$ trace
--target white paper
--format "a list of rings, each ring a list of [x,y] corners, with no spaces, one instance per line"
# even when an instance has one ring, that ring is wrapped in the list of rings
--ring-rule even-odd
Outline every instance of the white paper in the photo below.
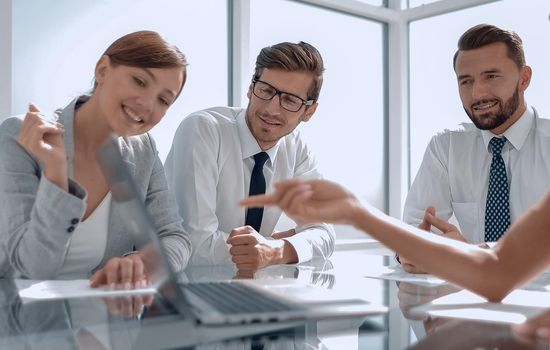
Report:
[[[18,279],[14,281],[18,288],[20,297],[23,301],[63,299],[89,297],[105,297],[126,296],[156,293],[156,288],[152,287],[140,288],[129,290],[110,290],[106,288],[91,288],[89,280],[85,279],[73,280],[49,280],[39,281]]]
[[[438,285],[446,283],[445,281],[439,278],[429,274],[412,274],[404,271],[401,267],[398,266],[394,267],[383,267],[367,270],[364,276],[369,278],[373,278],[391,280],[407,282],[424,284],[433,285]]]
[[[468,291],[463,290],[459,292],[446,295],[427,304],[416,307],[411,310],[412,314],[421,315],[427,314],[436,317],[441,317],[458,318],[511,324],[523,322],[528,318],[543,312],[550,307],[550,293],[542,291],[517,290],[512,292],[500,303],[495,303],[487,302],[485,298]]]

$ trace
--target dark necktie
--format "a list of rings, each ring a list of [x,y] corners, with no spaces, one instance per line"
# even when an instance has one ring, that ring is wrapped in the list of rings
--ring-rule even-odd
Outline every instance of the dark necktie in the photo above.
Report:
[[[249,196],[260,194],[264,194],[266,190],[266,185],[265,178],[263,172],[263,167],[268,158],[268,154],[265,152],[261,152],[254,155],[255,164],[251,174],[250,187],[249,192]],[[246,214],[245,225],[251,225],[258,233],[260,230],[263,213],[263,207],[261,208],[249,208]]]
[[[505,137],[499,138],[493,137],[490,142],[493,157],[490,169],[489,187],[488,188],[485,217],[485,242],[495,242],[500,238],[510,225],[510,216],[509,193],[506,169],[501,153],[503,147],[507,140]]]

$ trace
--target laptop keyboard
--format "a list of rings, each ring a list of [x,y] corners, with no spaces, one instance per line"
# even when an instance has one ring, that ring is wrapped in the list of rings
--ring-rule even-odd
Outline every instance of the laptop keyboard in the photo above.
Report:
[[[214,308],[222,314],[230,315],[247,313],[245,314],[265,313],[290,311],[296,308],[288,305],[257,291],[252,288],[239,283],[221,282],[202,282],[200,283],[185,284],[184,288],[191,292]]]

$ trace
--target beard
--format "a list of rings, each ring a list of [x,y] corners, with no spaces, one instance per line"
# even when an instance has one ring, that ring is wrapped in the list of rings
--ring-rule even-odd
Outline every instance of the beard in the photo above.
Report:
[[[491,130],[497,128],[506,122],[515,112],[519,106],[519,87],[516,87],[514,94],[504,103],[499,99],[492,100],[490,99],[482,100],[475,103],[470,109],[464,108],[466,113],[477,128],[481,130]],[[472,108],[476,105],[486,103],[496,101],[500,108],[495,112],[489,112],[475,115]]]

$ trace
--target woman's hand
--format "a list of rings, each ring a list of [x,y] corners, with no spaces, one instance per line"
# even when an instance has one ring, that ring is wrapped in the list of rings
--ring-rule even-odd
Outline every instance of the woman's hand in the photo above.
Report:
[[[325,180],[311,180],[291,179],[279,182],[274,185],[275,190],[273,193],[254,196],[242,200],[239,204],[246,207],[278,206],[292,219],[300,224],[323,222],[346,224],[354,224],[357,211],[362,207],[356,197],[341,186],[333,182]]]
[[[29,109],[23,121],[20,129],[18,141],[24,149],[30,153],[41,162],[44,170],[44,175],[53,183],[66,190],[68,189],[67,163],[65,147],[63,137],[64,129],[62,125],[55,120],[48,120],[41,114],[35,105],[30,104]]]
[[[90,279],[90,283],[91,287],[107,286],[111,289],[123,289],[127,290],[137,288],[143,288],[148,285],[146,269],[140,253],[136,253],[123,257],[116,257],[112,258],[106,263],[104,267],[94,273]]]

